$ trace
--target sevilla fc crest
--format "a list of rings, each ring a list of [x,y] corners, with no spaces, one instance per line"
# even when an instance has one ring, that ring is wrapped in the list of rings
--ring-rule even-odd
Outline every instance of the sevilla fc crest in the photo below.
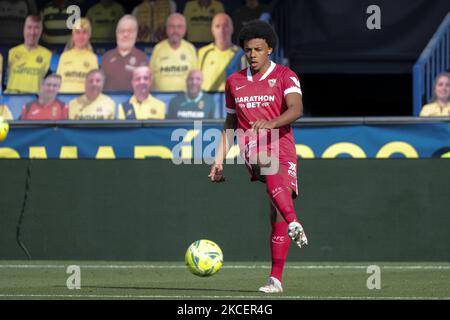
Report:
[[[270,87],[273,88],[276,84],[277,80],[275,79],[269,79],[268,82]]]

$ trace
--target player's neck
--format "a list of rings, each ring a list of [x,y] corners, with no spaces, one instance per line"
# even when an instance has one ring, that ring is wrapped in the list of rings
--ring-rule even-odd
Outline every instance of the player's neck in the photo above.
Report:
[[[251,72],[253,76],[257,75],[258,74],[261,76],[263,76],[269,69],[271,65],[271,60],[267,60],[269,61],[263,65],[259,70],[254,70],[250,69]]]

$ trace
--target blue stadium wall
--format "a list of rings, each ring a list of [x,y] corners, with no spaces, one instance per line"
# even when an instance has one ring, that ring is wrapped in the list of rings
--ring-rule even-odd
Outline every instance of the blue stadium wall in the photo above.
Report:
[[[226,261],[269,261],[269,236],[268,203],[263,184],[249,183],[247,172],[242,165],[227,166],[227,182],[223,184],[212,184],[207,181],[208,167],[204,165],[177,166],[166,160],[31,160],[2,160],[0,162],[0,259],[26,259],[26,255],[19,246],[16,238],[18,229],[22,241],[33,259],[176,261],[181,261],[188,245],[196,239],[207,238],[218,242],[223,248]],[[291,246],[289,261],[448,261],[450,257],[450,223],[448,185],[450,178],[450,161],[446,159],[417,159],[365,160],[343,159],[325,160],[301,160],[299,170],[300,197],[294,202],[310,239],[310,246],[301,250]],[[24,198],[27,169],[30,164],[29,192],[21,226],[17,229]]]

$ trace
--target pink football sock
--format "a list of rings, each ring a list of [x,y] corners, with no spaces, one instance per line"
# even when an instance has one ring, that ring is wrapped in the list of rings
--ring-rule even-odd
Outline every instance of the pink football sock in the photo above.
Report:
[[[294,221],[298,221],[293,202],[291,191],[285,184],[282,175],[278,174],[266,176],[267,192],[273,204],[278,210],[288,224]]]
[[[281,281],[282,281],[282,275],[284,267],[285,262],[287,257],[290,245],[290,240],[287,234],[288,224],[284,221],[272,223],[272,229],[271,240],[270,247],[271,245],[272,264],[272,268],[270,276],[274,277]]]

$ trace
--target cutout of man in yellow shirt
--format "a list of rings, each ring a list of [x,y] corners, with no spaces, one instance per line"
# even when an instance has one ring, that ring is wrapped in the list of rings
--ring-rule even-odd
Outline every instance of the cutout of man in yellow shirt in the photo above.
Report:
[[[86,85],[85,94],[69,102],[69,120],[115,120],[115,102],[109,96],[102,94],[105,80],[105,74],[100,70],[92,70],[86,77]]]
[[[9,50],[8,55],[8,79],[6,93],[34,93],[39,93],[41,81],[49,70],[52,53],[47,49],[39,45],[39,40],[42,34],[42,19],[38,16],[27,16],[24,26],[24,44],[15,47]]]
[[[153,120],[151,119],[161,120],[165,119],[166,109],[165,103],[155,98],[150,94],[152,83],[152,75],[149,67],[143,66],[145,67],[139,67],[134,70],[132,79],[133,95],[129,100],[119,105],[118,114],[118,119],[123,120]]]

